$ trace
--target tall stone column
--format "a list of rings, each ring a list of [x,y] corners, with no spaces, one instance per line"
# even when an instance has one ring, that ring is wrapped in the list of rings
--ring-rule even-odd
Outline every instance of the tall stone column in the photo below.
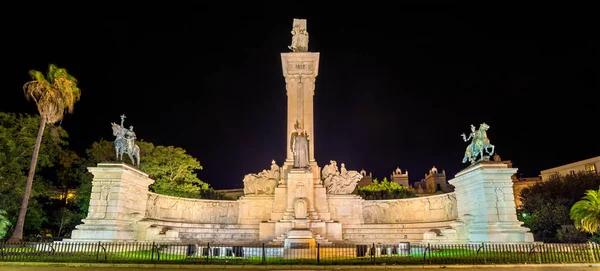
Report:
[[[314,141],[315,143],[314,130],[313,98],[315,87],[315,81],[318,74],[319,60],[320,53],[316,52],[290,52],[290,53],[281,53],[283,74],[285,78],[288,101],[287,105],[288,109],[287,116],[287,131],[286,162],[293,163],[293,155],[291,149],[291,134],[296,131],[294,127],[297,120],[301,124],[302,128],[309,133],[309,158],[310,162],[315,162]]]
[[[131,166],[121,163],[100,163],[95,167],[89,167],[88,169],[94,176],[92,183],[92,190],[87,218],[83,220],[84,224],[78,225],[72,233],[72,237],[70,241],[119,241],[136,240],[137,233],[135,229],[135,223],[145,215],[148,197],[148,186],[154,182],[147,174]]]
[[[457,174],[449,183],[455,186],[455,191],[457,203],[458,219],[467,223],[468,241],[472,243],[528,243],[533,242],[533,236],[529,229],[522,226],[523,222],[517,219],[511,176],[517,172],[517,168],[509,168],[506,163],[491,161],[483,161],[468,167]]]

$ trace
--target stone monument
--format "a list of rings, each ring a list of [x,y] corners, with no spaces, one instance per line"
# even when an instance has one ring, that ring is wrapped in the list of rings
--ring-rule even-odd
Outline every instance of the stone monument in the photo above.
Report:
[[[308,140],[308,159],[313,172],[318,174],[314,157],[315,152],[314,147],[314,142],[313,99],[315,87],[315,80],[318,75],[319,63],[319,52],[308,52],[308,33],[306,30],[306,20],[295,19],[292,32],[293,35],[291,48],[293,52],[281,54],[283,74],[286,84],[286,91],[288,99],[287,106],[288,110],[287,115],[287,135],[289,135],[286,147],[287,151],[285,167],[289,170],[293,165],[294,157],[292,146],[295,133],[297,133],[299,128],[305,133]]]
[[[523,222],[517,220],[515,201],[513,192],[511,176],[517,172],[517,168],[509,168],[507,164],[500,161],[489,161],[489,156],[494,152],[494,148],[487,136],[486,131],[489,127],[486,123],[481,123],[479,130],[475,130],[475,126],[471,125],[471,135],[467,138],[462,134],[464,140],[473,139],[467,148],[463,162],[470,161],[471,165],[457,174],[449,183],[455,186],[458,214],[458,219],[464,223],[463,227],[468,235],[464,237],[470,242],[475,243],[487,242],[494,243],[522,243],[533,242],[533,236],[526,227],[522,227]],[[476,159],[479,154],[481,158]],[[491,147],[491,151],[486,150]]]
[[[327,201],[326,192],[319,175],[319,168],[315,160],[314,140],[313,99],[319,64],[319,53],[308,52],[308,33],[305,19],[294,19],[292,30],[292,43],[288,47],[293,52],[281,54],[283,74],[285,78],[288,101],[287,106],[287,150],[286,159],[282,168],[282,181],[275,190],[273,209],[270,220],[260,224],[260,240],[282,240],[286,247],[307,247],[314,246],[316,242],[327,243],[329,239],[341,239],[341,224],[331,220]]]
[[[364,174],[346,169],[345,164],[332,160],[320,170],[316,162],[314,144],[313,99],[319,64],[319,53],[309,52],[306,20],[294,19],[291,52],[281,54],[283,75],[286,82],[287,108],[286,158],[281,166],[272,159],[270,168],[243,176],[244,195],[235,201],[181,198],[148,192],[148,186],[154,182],[148,175],[133,166],[122,163],[102,163],[88,169],[94,176],[88,215],[72,234],[72,241],[134,241],[211,243],[226,242],[231,250],[233,244],[241,246],[253,243],[266,243],[270,245],[283,245],[279,251],[314,248],[315,244],[345,243],[354,244],[380,243],[385,244],[436,242],[460,243],[503,242],[527,243],[533,241],[532,235],[516,218],[516,214],[511,176],[517,171],[498,159],[489,161],[495,150],[486,133],[489,126],[483,123],[477,131],[473,125],[469,137],[463,136],[464,141],[472,140],[465,153],[464,162],[468,161],[472,164],[449,181],[455,188],[455,192],[432,196],[389,200],[365,200],[352,193]],[[135,134],[132,127],[125,129],[123,114],[120,125],[112,123],[117,159],[128,152],[139,161],[139,148],[135,144]]]
[[[70,241],[133,241],[138,239],[136,225],[146,214],[146,204],[148,196],[148,186],[155,182],[147,174],[131,166],[121,163],[101,163],[94,167],[87,168],[94,176],[92,183],[92,189],[87,218],[82,220],[84,224],[78,225],[72,233]]]

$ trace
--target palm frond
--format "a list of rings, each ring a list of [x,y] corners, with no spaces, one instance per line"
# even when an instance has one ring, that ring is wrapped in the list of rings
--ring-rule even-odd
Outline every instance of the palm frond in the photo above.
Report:
[[[600,224],[600,186],[598,191],[592,190],[588,190],[583,198],[579,201],[575,203],[572,207],[570,211],[570,216],[574,223],[575,227],[579,229],[593,234],[599,230]]]
[[[33,80],[28,82],[24,86],[25,95],[27,99],[33,99],[37,106],[39,112],[41,116],[45,117],[46,121],[53,123],[63,118],[65,111],[69,113],[73,113],[75,103],[81,98],[81,91],[77,85],[78,81],[63,68],[60,68],[50,63],[46,77],[40,72],[36,70],[31,70],[29,74]]]

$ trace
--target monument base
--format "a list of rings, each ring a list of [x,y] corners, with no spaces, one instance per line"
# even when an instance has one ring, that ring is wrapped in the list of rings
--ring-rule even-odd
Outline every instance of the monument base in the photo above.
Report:
[[[530,243],[534,242],[533,234],[528,230],[530,229],[521,226],[523,222],[497,222],[495,223],[474,223],[469,226],[469,242],[474,243],[480,243],[484,242],[489,243]]]
[[[70,241],[126,241],[137,240],[139,236],[137,224],[145,215],[148,196],[148,186],[155,182],[147,174],[129,165],[122,163],[100,163],[95,167],[89,167],[88,170],[94,175],[87,218],[82,220],[83,224],[78,225],[71,235]]]
[[[472,165],[457,174],[449,183],[455,186],[455,190],[457,201],[458,219],[466,222],[466,234],[468,238],[468,242],[477,243],[485,242],[490,243],[533,243],[533,235],[528,228],[521,226],[522,222],[517,219],[512,180],[511,176],[517,172],[517,168],[512,168],[500,161],[483,161]]]
[[[306,229],[292,229],[288,231],[287,236],[284,242],[284,248],[310,248],[316,246],[316,241],[312,233],[309,229],[305,228]]]
[[[63,240],[64,241],[103,241],[132,241],[137,240],[135,231],[130,223],[119,225],[120,222],[113,220],[114,221],[104,220],[93,220],[83,219],[84,224],[78,225],[75,230],[72,231],[71,235],[71,239]]]

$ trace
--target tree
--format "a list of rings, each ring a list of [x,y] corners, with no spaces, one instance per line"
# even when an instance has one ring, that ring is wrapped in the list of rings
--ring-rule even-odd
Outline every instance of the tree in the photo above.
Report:
[[[201,190],[209,189],[209,185],[199,180],[196,171],[203,169],[199,161],[190,155],[183,149],[179,147],[169,146],[155,146],[151,143],[145,142],[139,142],[140,148],[145,151],[146,155],[142,158],[144,163],[140,165],[141,169],[151,177],[156,182],[150,186],[150,190],[157,193],[172,196],[196,198],[201,198]]]
[[[35,115],[8,113],[0,113],[0,209],[4,210],[13,227],[16,223],[24,191],[33,150],[35,146],[36,138],[40,117]],[[58,126],[47,126],[41,143],[36,176],[32,188],[24,229],[24,233],[38,233],[42,231],[42,225],[47,216],[42,209],[43,204],[37,203],[45,193],[52,188],[51,176],[53,172],[52,168],[58,163],[59,159],[67,145],[66,139],[68,136],[65,130]],[[12,234],[12,227],[8,234]]]
[[[531,229],[537,241],[552,242],[561,242],[564,240],[559,239],[558,231],[562,230],[561,236],[564,236],[565,230],[563,226],[570,225],[573,223],[570,217],[570,210],[577,200],[581,199],[587,190],[600,188],[600,175],[593,173],[587,173],[581,172],[576,174],[571,174],[554,179],[538,183],[533,186],[523,189],[520,195],[523,204],[519,210],[519,218],[524,222],[525,226]]]
[[[78,214],[73,212],[66,207],[61,207],[53,213],[52,221],[51,222],[56,230],[56,237],[61,237],[64,232],[70,232],[74,227],[74,222],[78,222],[79,218]]]
[[[597,191],[593,190],[587,190],[585,195],[581,200],[577,202],[571,207],[570,212],[570,216],[573,220],[576,228],[589,233],[594,234],[598,231],[600,224],[600,186]]]
[[[187,153],[184,149],[179,147],[155,145],[149,142],[141,140],[137,142],[142,154],[141,157],[140,169],[148,174],[156,182],[149,187],[150,191],[160,194],[179,197],[196,198],[224,199],[224,194],[216,192],[208,184],[201,181],[197,175],[197,171],[202,169],[202,167],[197,159]],[[90,148],[86,151],[88,155],[88,166],[94,166],[99,162],[115,161],[114,143],[101,138],[98,142],[94,142]]]
[[[375,200],[396,199],[409,198],[416,197],[416,192],[412,188],[408,188],[398,184],[398,183],[388,181],[385,177],[380,183],[377,179],[374,179],[372,183],[366,186],[360,187],[357,188],[355,193],[368,200]]]
[[[8,230],[11,224],[9,220],[6,216],[6,211],[2,210],[0,210],[0,240],[2,240],[7,233]]]
[[[23,198],[18,218],[12,235],[9,241],[22,241],[24,223],[36,168],[39,151],[46,124],[53,124],[62,119],[65,112],[72,113],[76,102],[80,99],[81,92],[77,85],[77,80],[64,69],[50,63],[46,77],[42,72],[35,70],[30,70],[29,74],[32,80],[24,84],[23,88],[26,98],[35,102],[40,116],[40,121],[38,133],[31,161]]]
[[[77,169],[77,162],[81,159],[75,152],[71,151],[64,151],[59,158],[59,166],[56,170],[56,176],[55,180],[54,185],[62,190],[62,198],[66,204],[67,203],[69,191],[69,189],[73,189],[77,187],[80,182],[78,178]]]

